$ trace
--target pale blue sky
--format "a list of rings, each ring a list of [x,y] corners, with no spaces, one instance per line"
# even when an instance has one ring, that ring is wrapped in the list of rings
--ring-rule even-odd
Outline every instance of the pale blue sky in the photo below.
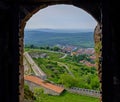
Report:
[[[54,6],[49,6],[39,11],[30,18],[27,23],[25,29],[31,29],[46,28],[63,29],[94,29],[97,23],[95,19],[89,14],[85,11],[81,9],[71,5],[52,5]]]

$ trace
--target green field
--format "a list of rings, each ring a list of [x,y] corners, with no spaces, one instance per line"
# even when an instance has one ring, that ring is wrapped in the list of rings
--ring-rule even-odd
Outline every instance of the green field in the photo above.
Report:
[[[39,88],[35,88],[33,93],[32,90],[31,92],[29,86],[25,84],[24,87],[24,97],[27,101],[28,102],[99,102],[99,98],[96,98],[88,96],[76,94],[65,91],[60,95],[59,96],[55,96],[47,94],[44,94],[44,93],[43,89]],[[31,101],[32,100],[34,101]]]
[[[41,95],[42,97],[39,96],[39,98],[38,96],[35,102],[99,102],[99,99],[98,98],[94,98],[92,97],[80,95],[67,92],[64,92],[62,95],[58,96],[47,95],[43,94]]]

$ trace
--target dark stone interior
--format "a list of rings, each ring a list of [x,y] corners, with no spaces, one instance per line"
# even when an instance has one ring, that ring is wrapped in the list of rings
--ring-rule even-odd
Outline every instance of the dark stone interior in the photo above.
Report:
[[[101,94],[102,96],[100,101],[103,102],[120,102],[120,65],[119,67],[120,48],[118,44],[119,40],[118,34],[119,30],[119,19],[120,19],[119,15],[118,6],[115,6],[119,3],[118,2],[113,0],[109,1],[110,0],[91,0],[93,1],[85,0],[1,0],[0,3],[0,34],[0,99],[1,97],[0,102],[23,102],[23,92],[24,94],[23,87],[24,81],[23,74],[24,71],[22,62],[23,58],[22,53],[23,53],[23,49],[24,27],[26,23],[26,22],[31,16],[39,10],[50,5],[61,4],[70,4],[83,9],[92,15],[101,26],[99,28],[102,32],[102,39],[101,37],[102,44],[102,48],[101,50],[102,56],[100,59],[101,68],[99,71],[100,76],[101,74],[100,81],[102,85],[101,90]]]

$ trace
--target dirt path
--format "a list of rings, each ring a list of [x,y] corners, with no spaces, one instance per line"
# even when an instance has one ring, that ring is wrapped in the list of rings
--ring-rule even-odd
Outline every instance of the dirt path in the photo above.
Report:
[[[64,55],[64,56],[59,59],[63,59],[68,56],[67,55],[67,54]]]
[[[70,75],[74,77],[74,74],[72,73],[67,65],[61,62],[57,62],[58,64],[64,66],[66,68]]]

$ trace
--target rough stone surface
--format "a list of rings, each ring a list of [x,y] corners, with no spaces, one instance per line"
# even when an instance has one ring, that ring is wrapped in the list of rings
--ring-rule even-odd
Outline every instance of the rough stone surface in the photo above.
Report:
[[[99,22],[100,18],[101,18],[100,15],[100,9],[98,5],[99,5],[99,2],[94,2],[94,3],[93,5],[90,1],[89,3],[84,1],[79,2],[76,0],[72,1],[74,0],[49,0],[41,1],[43,0],[40,0],[36,1],[37,3],[38,4],[34,3],[30,3],[30,5],[26,5],[28,4],[26,2],[25,5],[21,5],[20,8],[21,8],[20,11],[20,30],[19,28],[20,33],[19,33],[22,40],[24,36],[24,28],[26,24],[27,21],[38,11],[50,5],[61,4],[71,4],[77,7],[78,7],[82,8],[88,12]],[[23,46],[23,42],[21,42],[20,45]],[[22,73],[25,72],[21,69],[20,69]],[[22,84],[24,83],[21,79],[21,84]],[[23,53],[23,49],[22,48],[21,53]],[[23,58],[22,54],[21,57],[22,58]],[[23,65],[22,62],[21,65]],[[21,97],[23,97],[22,94]],[[81,4],[82,2],[82,6]],[[22,91],[21,93],[23,93]],[[93,10],[94,9],[96,10]]]
[[[102,101],[105,102],[120,102],[120,69],[119,65],[120,51],[120,47],[118,47],[119,37],[118,38],[119,27],[120,21],[119,23],[119,18],[120,18],[116,12],[118,12],[118,8],[117,4],[120,4],[116,1],[112,0],[95,0],[91,1],[85,0],[45,0],[17,0],[19,1],[11,0],[1,0],[0,3],[0,25],[1,23],[0,29],[1,27],[0,34],[0,86],[0,94],[1,102],[23,102],[23,92],[24,94],[23,87],[24,81],[23,77],[24,73],[23,62],[23,58],[22,53],[23,55],[23,44],[24,28],[27,21],[35,13],[39,10],[49,5],[58,4],[71,4],[81,8],[85,10],[91,14],[98,22],[98,23],[102,22],[102,65],[101,63],[102,69]],[[101,9],[102,11],[102,16],[101,13]],[[19,97],[20,94],[20,99]]]
[[[96,65],[98,73],[98,75],[100,83],[100,91],[102,92],[101,88],[102,90],[102,40],[101,42],[102,38],[102,32],[101,25],[98,23],[94,31],[94,35],[95,49],[96,61]],[[101,101],[102,99],[102,93],[100,99]]]

